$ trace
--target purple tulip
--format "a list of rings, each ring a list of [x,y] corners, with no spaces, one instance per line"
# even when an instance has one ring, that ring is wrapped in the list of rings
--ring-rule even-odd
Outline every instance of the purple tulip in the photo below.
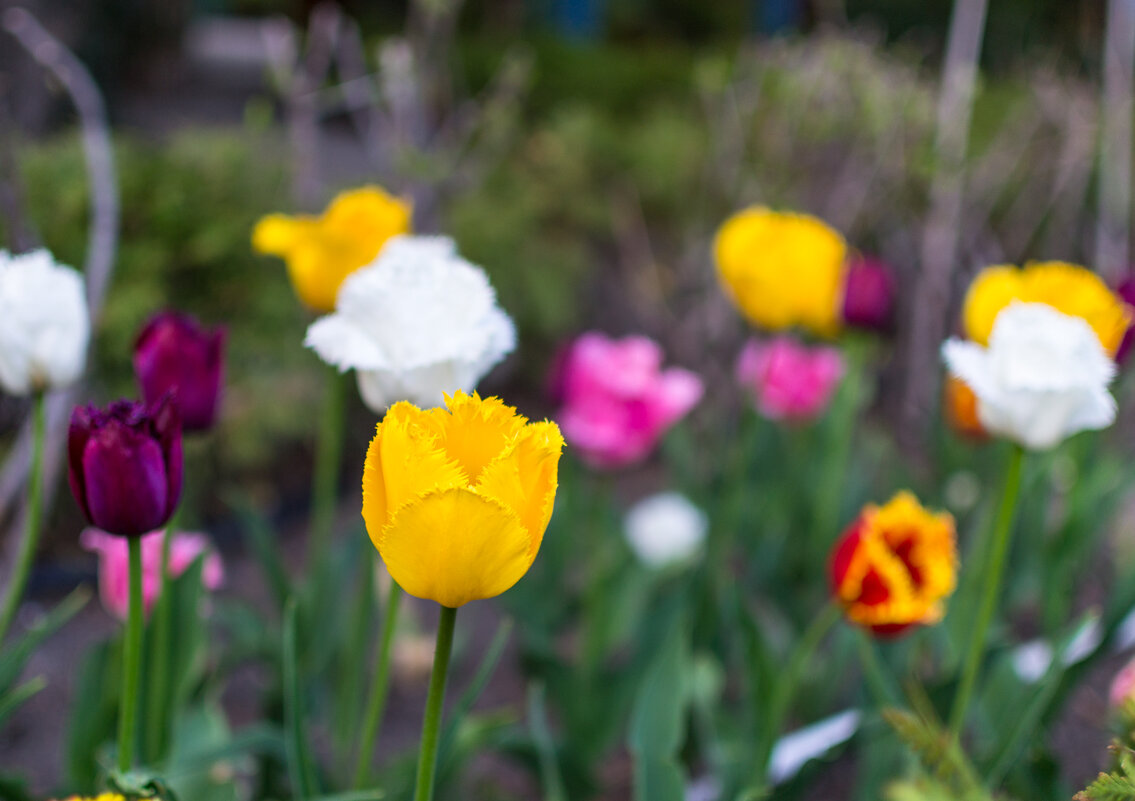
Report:
[[[868,257],[852,258],[846,273],[842,313],[843,321],[848,326],[882,332],[890,331],[893,323],[893,303],[895,292],[894,279],[888,266],[880,260]]]
[[[160,528],[168,522],[176,507],[181,493],[183,464],[181,427],[177,405],[168,395],[154,406],[120,399],[102,410],[92,405],[75,407],[68,434],[69,480],[74,495],[88,522],[104,531],[122,536],[135,537]]]
[[[1115,360],[1118,365],[1124,362],[1132,347],[1135,342],[1135,325],[1131,325],[1127,330],[1116,352]],[[1115,291],[1126,304],[1135,307],[1135,275],[1123,280]]]
[[[208,331],[190,316],[172,312],[155,315],[140,332],[135,347],[133,361],[143,398],[148,403],[154,403],[170,392],[176,397],[185,431],[199,431],[212,427],[218,413],[223,379],[223,351],[226,334],[223,329]]]

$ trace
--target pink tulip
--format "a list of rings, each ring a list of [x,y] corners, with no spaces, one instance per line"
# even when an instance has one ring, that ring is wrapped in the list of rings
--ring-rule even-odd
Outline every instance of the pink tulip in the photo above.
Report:
[[[639,462],[647,457],[667,430],[695,406],[703,394],[702,380],[692,372],[678,368],[661,369],[663,353],[659,345],[649,338],[637,335],[614,341],[599,333],[591,332],[581,336],[572,344],[563,361],[562,371],[557,382],[563,393],[563,404],[558,420],[567,442],[579,451],[589,464],[602,468],[615,468]]]
[[[104,607],[114,616],[125,622],[127,616],[129,596],[128,540],[94,528],[88,528],[81,533],[80,543],[87,550],[99,555],[99,593]],[[220,587],[224,578],[223,562],[206,535],[197,533],[176,533],[171,541],[169,567],[171,576],[178,577],[204,552],[205,558],[202,570],[202,582],[206,589],[214,590]],[[141,536],[143,611],[147,616],[161,592],[161,565],[164,529]]]
[[[829,347],[808,347],[787,336],[780,336],[766,343],[750,340],[742,350],[736,366],[736,375],[739,382],[753,392],[759,412],[768,419],[795,422],[806,422],[816,419],[826,410],[844,373],[843,360],[839,350]]]
[[[1135,701],[1135,659],[1125,665],[1115,676],[1110,687],[1109,696],[1110,705],[1121,710],[1128,701]]]

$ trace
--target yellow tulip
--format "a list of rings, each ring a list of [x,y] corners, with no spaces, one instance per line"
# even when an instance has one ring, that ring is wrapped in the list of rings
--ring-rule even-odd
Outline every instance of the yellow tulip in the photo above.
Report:
[[[555,422],[531,423],[497,398],[482,398],[459,391],[446,399],[447,408],[422,410],[407,402],[394,403],[378,425],[364,464],[362,513],[370,536],[392,577],[408,593],[455,609],[473,600],[494,597],[509,589],[528,571],[536,556],[551,515],[556,492],[558,463],[564,442]]]
[[[285,260],[293,287],[303,303],[319,313],[334,310],[338,290],[347,276],[374,260],[388,239],[410,231],[411,209],[409,203],[388,194],[379,187],[367,186],[338,194],[321,216],[272,214],[262,218],[255,227],[252,239],[254,249],[262,253],[279,256]]]
[[[774,331],[798,325],[821,336],[831,336],[838,332],[847,247],[842,235],[818,219],[809,215],[777,212],[761,207],[750,207],[735,214],[724,222],[714,238],[714,253],[719,278],[726,292],[745,317],[756,326]]]
[[[1131,309],[1094,273],[1084,267],[1062,262],[1032,262],[1023,268],[1007,265],[987,267],[975,277],[966,295],[962,315],[964,331],[967,338],[982,345],[987,345],[997,314],[1012,301],[1046,304],[1067,315],[1082,318],[1092,327],[1105,350],[1113,357],[1132,319]]]

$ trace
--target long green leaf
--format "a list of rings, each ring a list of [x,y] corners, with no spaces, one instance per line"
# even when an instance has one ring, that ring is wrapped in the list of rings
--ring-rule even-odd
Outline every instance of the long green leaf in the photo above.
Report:
[[[555,743],[548,724],[544,698],[545,694],[544,686],[538,682],[529,685],[528,694],[529,722],[538,757],[545,801],[566,801],[567,796],[559,766]]]
[[[282,668],[284,687],[285,720],[286,728],[285,745],[288,773],[295,797],[303,801],[311,798],[318,792],[311,758],[303,726],[303,706],[300,688],[296,648],[297,632],[297,607],[294,598],[288,600],[285,609],[283,633]]]
[[[45,678],[41,677],[36,677],[8,692],[0,696],[0,728],[7,720],[22,704],[45,688],[47,683]]]
[[[85,587],[78,587],[61,602],[0,655],[0,693],[12,686],[22,672],[29,658],[44,640],[58,630],[86,604],[90,597],[90,591]]]

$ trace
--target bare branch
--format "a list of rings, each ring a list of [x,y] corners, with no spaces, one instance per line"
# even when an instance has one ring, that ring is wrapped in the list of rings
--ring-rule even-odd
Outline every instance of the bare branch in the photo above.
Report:
[[[120,209],[112,143],[103,98],[91,75],[73,53],[54,37],[24,8],[15,7],[6,10],[0,18],[0,25],[48,72],[65,88],[77,111],[88,176],[91,213],[88,248],[84,268],[91,318],[97,319],[102,308],[112,272],[118,239]],[[52,394],[47,403],[47,438],[45,450],[46,487],[50,493],[61,467],[69,412],[74,402],[75,390]],[[31,429],[27,421],[0,476],[0,521],[7,518],[26,480],[30,464]]]

